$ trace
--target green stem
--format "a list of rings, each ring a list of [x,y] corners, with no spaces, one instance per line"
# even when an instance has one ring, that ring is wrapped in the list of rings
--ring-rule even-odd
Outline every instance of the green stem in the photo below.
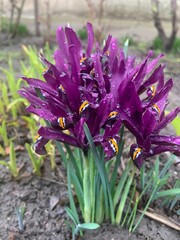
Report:
[[[135,167],[134,167],[130,176],[129,177],[129,178],[126,183],[125,188],[122,195],[120,203],[118,209],[116,217],[116,220],[115,220],[117,224],[120,224],[124,208],[128,195],[130,191],[131,184],[136,170]]]
[[[87,223],[91,222],[91,196],[90,185],[91,187],[90,180],[90,168],[89,164],[90,166],[89,160],[87,156],[85,156],[84,161],[84,168],[83,185],[84,201],[84,219],[85,223]]]

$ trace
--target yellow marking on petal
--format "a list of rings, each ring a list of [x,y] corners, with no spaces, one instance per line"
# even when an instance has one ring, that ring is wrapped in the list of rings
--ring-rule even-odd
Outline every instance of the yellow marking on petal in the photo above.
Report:
[[[43,74],[45,74],[47,72],[48,68],[46,68],[43,70]]]
[[[59,117],[58,119],[58,123],[61,128],[64,129],[65,129],[66,126],[65,119],[64,117]]]
[[[114,111],[110,112],[110,113],[108,117],[108,120],[113,119],[118,115],[118,112]]]
[[[108,51],[106,51],[105,54],[108,55],[111,53]]]
[[[157,114],[160,114],[160,108],[155,104],[154,105],[153,103],[152,108]]]
[[[112,149],[115,154],[116,156],[118,152],[118,147],[116,139],[112,138],[110,138],[109,141],[110,145]]]
[[[63,87],[61,83],[58,88],[60,90],[64,93],[65,93],[65,89]]]
[[[94,68],[90,71],[90,75],[96,74],[95,73],[95,69]]]
[[[134,160],[138,158],[142,151],[142,149],[137,147],[137,149],[136,147],[133,154],[133,158],[132,156],[133,160]]]
[[[156,91],[155,85],[151,85],[153,86],[150,86],[151,94],[152,98],[153,96],[154,98]]]
[[[88,101],[84,101],[81,105],[79,109],[79,114],[80,114],[89,106],[89,102]]]
[[[80,59],[80,63],[84,62],[86,59],[86,57],[83,57]]]
[[[38,133],[35,137],[35,141],[36,139],[37,141],[40,136]]]

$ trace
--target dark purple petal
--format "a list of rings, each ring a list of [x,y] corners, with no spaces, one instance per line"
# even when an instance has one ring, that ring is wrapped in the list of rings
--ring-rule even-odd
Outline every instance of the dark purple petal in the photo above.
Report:
[[[133,161],[133,162],[138,169],[140,169],[142,166],[143,162],[145,159],[142,149],[140,148],[139,147],[137,144],[133,144],[132,146],[131,144],[130,150],[130,154],[131,158]]]
[[[91,23],[87,23],[87,27],[88,39],[88,43],[86,53],[87,57],[90,57],[91,56],[92,48],[93,50],[94,40],[94,33],[93,28]]]
[[[137,91],[138,91],[143,81],[147,71],[147,59],[141,66],[141,67],[137,74],[133,80],[134,83]]]
[[[149,63],[148,62],[147,69],[147,74],[152,71],[158,62],[158,61],[165,55],[161,53],[161,54],[158,55],[157,58],[156,58]],[[150,55],[149,57],[151,57]]]
[[[48,61],[47,62],[47,58],[46,60],[43,55],[40,53],[39,56],[40,61],[48,68],[47,71],[49,74],[51,71],[51,75],[52,75],[57,78],[59,77],[59,72],[55,66],[56,65],[54,65]]]
[[[95,78],[97,79],[99,87],[99,90],[102,95],[102,99],[104,97],[106,93],[105,86],[105,82],[103,76],[103,74],[100,61],[100,56],[97,52],[94,56],[94,64],[95,74]]]
[[[44,155],[47,154],[45,147],[46,144],[48,143],[49,139],[44,138],[41,136],[39,136],[39,137],[33,145],[33,148],[36,153],[40,155]]]
[[[105,155],[105,160],[109,160],[110,159],[116,155],[117,155],[118,151],[118,143],[117,139],[113,138],[109,138],[108,141],[104,142],[101,143],[101,146],[102,144],[106,157]]]
[[[61,50],[62,56],[66,59],[68,59],[69,55],[68,51],[68,47],[65,37],[64,29],[62,27],[58,27],[56,34],[56,37],[59,48]]]
[[[125,111],[124,111],[120,109],[122,108],[118,109],[119,115],[121,119],[129,131],[135,136],[136,136],[138,144],[143,144],[141,143],[145,141],[144,140],[142,134],[142,133],[136,123],[136,120],[131,118]]]
[[[112,69],[114,62],[115,59],[118,53],[118,44],[117,39],[113,38],[112,37],[110,48],[109,61],[110,69]]]
[[[67,116],[67,112],[66,111],[68,110],[66,105],[65,107],[63,104],[59,104],[58,102],[58,104],[54,102],[49,102],[49,108],[52,114],[55,116],[59,117],[63,117]]]
[[[29,85],[44,91],[53,96],[57,97],[58,95],[57,91],[53,89],[50,85],[46,83],[41,80],[36,79],[32,78],[22,77],[23,80],[27,80],[26,81]]]
[[[143,115],[142,123],[143,135],[144,139],[146,139],[154,130],[156,126],[157,122],[157,120],[155,114],[151,111],[149,110],[151,109],[147,109]]]
[[[69,47],[72,46],[74,46],[76,50],[76,53],[79,54],[79,58],[80,57],[80,53],[82,48],[81,43],[75,32],[74,32],[72,28],[66,27],[65,26],[65,31],[68,42]],[[78,59],[80,60],[80,58]]]
[[[167,96],[169,92],[172,88],[173,87],[173,83],[172,79],[170,79],[165,83],[164,87],[160,90],[160,92],[155,95],[151,102],[151,104],[153,104],[159,102],[163,100],[163,102],[166,102],[167,98]],[[166,103],[163,103],[163,107],[165,104]]]
[[[57,49],[54,53],[54,58],[56,66],[56,67],[60,72],[64,72],[67,73],[68,71],[67,63],[63,60],[66,60],[61,56],[63,56],[62,51],[58,49],[58,51]]]
[[[176,145],[180,147],[180,136],[163,135],[151,135],[151,142],[152,144],[163,145]]]
[[[112,125],[114,126],[110,126],[106,125],[106,126],[103,138],[106,139],[116,137],[117,140],[118,139],[120,136],[118,134],[119,134],[122,123],[122,121],[119,117],[114,124]],[[117,134],[118,136],[118,138],[117,138]]]
[[[98,130],[99,129],[103,126],[108,119],[108,117],[111,111],[115,110],[114,107],[115,107],[114,96],[111,94],[107,94],[103,100],[101,101],[97,110],[97,113],[96,118],[95,116],[93,123],[94,121],[94,126],[93,133],[96,133]]]
[[[35,90],[33,94],[32,91],[29,91],[32,89],[26,88],[19,90],[18,93],[25,98],[33,105],[38,107],[42,107],[42,106],[46,108],[48,108],[48,104],[36,96],[36,94]]]
[[[167,126],[169,123],[173,121],[176,116],[177,116],[180,111],[180,107],[177,108],[173,111],[166,115],[158,125],[156,126],[155,131],[158,132],[163,128]]]
[[[39,108],[33,106],[33,105],[29,105],[31,106],[27,107],[27,111],[37,115],[42,118],[49,121],[52,121],[55,117],[50,111],[49,109],[45,107]]]
[[[71,69],[70,67],[71,71],[71,76],[72,82],[77,83],[75,84],[79,85],[79,79],[80,75],[79,77],[80,67],[80,55],[78,55],[77,50],[74,45],[70,45],[69,50],[69,62]]]
[[[69,102],[69,107],[70,107],[72,111],[74,111],[78,112],[81,102],[80,104],[80,94],[77,83],[76,83],[70,79],[67,75],[65,75],[61,77],[61,80],[63,88],[64,88],[66,93],[65,93]]]
[[[63,143],[64,143],[77,147],[79,147],[75,138],[69,135],[57,130],[46,127],[41,127],[38,132],[40,136],[41,136],[49,140],[52,139],[59,141]]]
[[[151,148],[151,150],[147,155],[147,157],[151,157],[158,154],[165,152],[171,152],[178,156],[179,156],[180,152],[180,146],[172,145],[161,145],[157,146],[153,148]]]
[[[80,145],[82,149],[83,148],[87,146],[87,143],[85,143],[85,138],[84,125],[85,121],[86,123],[86,118],[82,117],[76,124],[74,129],[74,133],[77,140],[79,147]]]
[[[138,94],[140,94],[146,90],[144,89],[146,89],[157,82],[158,82],[158,86],[156,90],[158,93],[159,91],[163,86],[164,84],[164,76],[163,72],[164,66],[162,66],[160,65],[159,67],[155,69],[155,70],[151,75],[140,87],[138,91]]]
[[[102,52],[103,54],[107,52],[111,43],[112,37],[110,34],[107,39],[104,47]]]
[[[136,90],[135,86],[133,82],[130,82],[126,87],[122,93],[120,92],[121,90],[119,87],[119,98],[118,103],[120,104],[120,108],[122,109],[129,114],[136,123],[136,124],[140,129],[142,125],[142,104],[140,99],[136,91]]]
[[[44,73],[43,72],[43,76],[49,86],[50,86],[54,89],[56,89],[59,84],[59,81],[51,74],[47,71]]]

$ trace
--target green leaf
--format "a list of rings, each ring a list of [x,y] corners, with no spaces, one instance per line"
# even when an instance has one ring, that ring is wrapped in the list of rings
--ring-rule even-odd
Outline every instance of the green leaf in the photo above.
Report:
[[[74,213],[70,208],[66,207],[65,209],[69,217],[71,218],[75,225],[77,224],[76,219],[76,215],[75,217]]]
[[[43,159],[43,156],[38,157],[38,156],[34,154],[30,145],[31,144],[26,143],[25,146],[26,150],[27,150],[33,166],[34,171],[39,177],[41,174],[41,167]]]
[[[70,208],[73,215],[75,221],[75,225],[80,223],[79,220],[78,214],[76,208],[72,193],[71,186],[71,175],[70,168],[70,164],[68,164],[67,168],[67,172],[68,188],[68,192],[70,203]]]
[[[178,189],[170,189],[158,192],[157,192],[156,196],[158,197],[156,198],[171,196],[175,196],[179,194],[180,194],[180,188],[176,188]]]
[[[129,43],[129,39],[127,39],[124,43],[124,48],[123,48],[125,59],[127,56],[128,49]]]
[[[14,145],[12,141],[10,141],[10,159],[8,163],[8,167],[15,178],[16,177],[18,176],[18,171],[16,163],[16,156],[14,148]]]
[[[131,185],[133,180],[134,174],[136,169],[134,168],[126,183],[125,187],[124,185],[124,190],[121,196],[121,200],[117,211],[116,218],[116,220],[115,218],[117,224],[120,224],[122,216],[122,215],[124,208],[126,202],[129,194]]]
[[[96,223],[82,223],[84,224],[80,224],[79,227],[82,229],[87,229],[92,230],[96,229],[100,227],[100,225]]]
[[[24,103],[25,106],[27,104],[27,100],[23,98],[19,98],[17,99],[16,99],[10,103],[7,107],[7,111],[11,110],[12,108],[20,103]]]
[[[115,208],[120,199],[120,198],[122,194],[121,194],[124,187],[125,182],[127,179],[129,175],[130,167],[130,162],[126,167],[122,174],[118,184],[116,188],[115,195],[114,193],[113,200],[114,208]]]

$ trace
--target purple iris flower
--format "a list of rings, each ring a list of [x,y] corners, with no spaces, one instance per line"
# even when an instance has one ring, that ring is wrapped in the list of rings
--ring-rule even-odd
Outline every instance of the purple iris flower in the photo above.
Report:
[[[52,139],[80,148],[86,151],[89,147],[83,127],[86,122],[93,138],[95,145],[101,145],[104,149],[107,160],[111,158],[118,153],[119,132],[123,123],[136,138],[136,144],[132,146],[130,152],[136,166],[140,168],[145,158],[166,151],[170,151],[176,154],[180,152],[179,145],[179,137],[167,136],[163,136],[159,134],[160,130],[173,120],[180,110],[179,107],[164,117],[164,111],[167,104],[167,100],[168,94],[173,84],[171,79],[165,83],[163,71],[164,66],[160,65],[156,67],[158,62],[163,55],[161,54],[156,58],[151,60],[153,54],[151,50],[145,58],[138,64],[133,57],[125,57],[122,49],[118,47],[118,41],[109,35],[102,50],[97,43],[94,50],[94,34],[92,26],[89,22],[87,26],[88,37],[87,48],[83,51],[81,43],[75,32],[70,27],[58,27],[56,36],[59,48],[54,53],[55,64],[48,62],[41,53],[40,59],[47,69],[43,72],[44,81],[32,78],[22,77],[30,85],[19,91],[19,94],[25,97],[31,103],[27,110],[50,122],[50,126],[39,128],[39,137],[34,145],[35,151],[39,154],[45,154],[45,144]],[[40,99],[38,95],[39,89],[42,95]]]
[[[128,113],[122,110],[121,118],[129,130],[133,133],[136,138],[136,144],[133,144],[130,149],[130,155],[133,160],[135,165],[140,169],[145,159],[163,152],[170,151],[176,155],[180,155],[180,136],[162,135],[161,136],[160,132],[163,128],[175,118],[180,111],[180,106],[173,111],[167,115],[165,115],[165,109],[168,103],[168,94],[172,87],[173,83],[171,79],[165,83],[166,84],[157,82],[156,88],[153,84],[149,87],[145,88],[142,84],[140,89],[144,89],[146,97],[140,100],[141,95],[135,91],[131,93],[135,94],[133,98],[138,100],[131,103],[131,109]],[[154,72],[148,79],[153,79]],[[162,88],[158,88],[160,84]],[[162,74],[162,79],[164,78]]]
[[[107,160],[112,158],[118,151],[119,132],[122,122],[118,115],[117,109],[116,98],[113,91],[111,91],[111,81],[112,75],[111,71],[116,53],[113,46],[118,47],[114,42],[116,40],[109,36],[102,50],[97,44],[96,50],[92,52],[94,44],[94,34],[91,23],[87,23],[88,41],[86,51],[83,52],[81,43],[76,34],[71,28],[67,27],[64,30],[61,26],[57,30],[57,40],[59,48],[55,51],[54,56],[55,64],[48,62],[41,53],[40,59],[47,69],[43,73],[44,81],[32,78],[22,77],[28,83],[29,87],[25,87],[19,91],[19,94],[26,98],[30,102],[30,106],[26,109],[30,112],[36,114],[50,123],[50,126],[40,128],[38,132],[39,136],[34,145],[35,151],[39,154],[46,154],[44,145],[51,139],[53,139],[83,149],[85,152],[89,146],[83,128],[85,122],[88,126],[95,143],[97,145],[101,144],[105,151]],[[40,90],[42,96],[40,99],[36,90]]]

